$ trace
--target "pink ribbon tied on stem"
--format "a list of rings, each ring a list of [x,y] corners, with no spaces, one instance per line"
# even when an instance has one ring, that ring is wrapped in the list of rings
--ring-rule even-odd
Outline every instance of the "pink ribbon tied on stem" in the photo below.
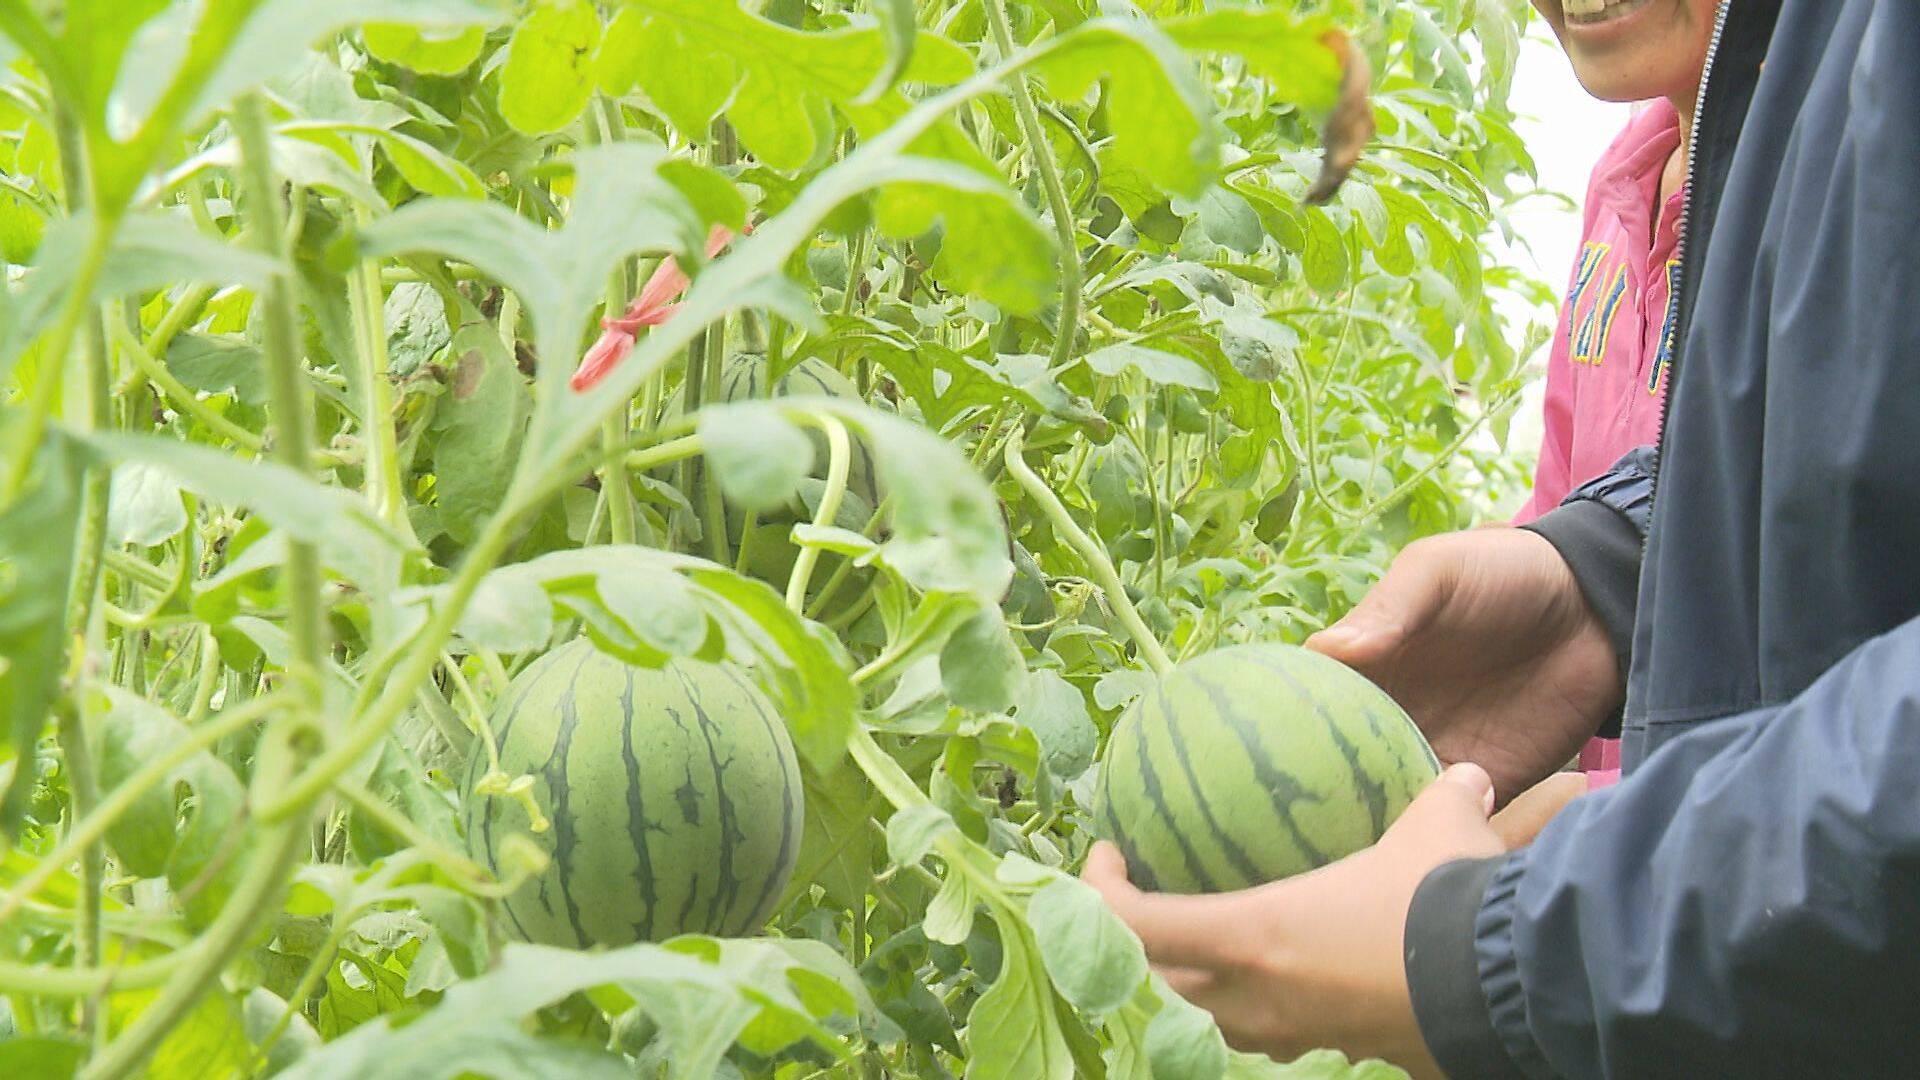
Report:
[[[662,325],[678,311],[678,301],[690,284],[690,280],[672,256],[663,260],[622,317],[602,320],[603,334],[586,353],[571,380],[573,391],[583,392],[595,386],[634,349],[641,328]],[[723,226],[714,226],[705,249],[708,260],[716,257],[733,240],[734,234]]]

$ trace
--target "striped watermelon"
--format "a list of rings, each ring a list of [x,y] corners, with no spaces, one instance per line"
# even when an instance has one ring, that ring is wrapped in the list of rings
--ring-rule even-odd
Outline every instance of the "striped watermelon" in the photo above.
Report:
[[[790,540],[793,524],[812,520],[825,486],[829,465],[829,448],[824,434],[809,428],[807,434],[814,447],[814,467],[786,506],[756,515],[750,541],[743,540],[746,524],[745,515],[731,506],[725,512],[729,547],[737,553],[747,548],[742,570],[783,590],[800,551]],[[719,399],[726,402],[809,396],[858,401],[858,390],[854,383],[830,364],[813,356],[802,361],[768,386],[770,363],[765,353],[743,352],[732,355],[724,367]],[[866,528],[879,502],[878,471],[868,446],[856,436],[852,439],[847,490],[835,523],[840,527],[857,531]],[[829,619],[863,595],[871,570],[858,570],[842,584],[820,616]],[[826,555],[812,579],[811,599],[816,598],[838,564],[838,556]],[[682,405],[677,398],[669,403],[669,416],[677,414]]]
[[[1124,853],[1134,882],[1144,888],[1178,893],[1215,892],[1246,888],[1311,870],[1374,843],[1414,797],[1438,775],[1439,764],[1417,727],[1383,691],[1339,662],[1291,645],[1259,644],[1224,648],[1183,663],[1124,712],[1112,731],[1096,793],[1096,827]]]
[[[790,369],[769,387],[767,381],[771,365],[766,353],[742,352],[732,355],[724,365],[719,400],[730,403],[773,398],[822,397],[853,401],[861,399],[857,387],[848,377],[823,360],[811,356]],[[868,447],[856,437],[851,448],[847,498],[841,514],[841,523],[850,528],[862,528],[878,502],[877,470]],[[824,435],[810,429],[807,434],[814,445],[815,465],[811,481],[806,482],[785,520],[809,520],[827,472],[829,449]],[[735,515],[729,514],[730,539],[737,544],[740,523]],[[677,395],[668,405],[668,416],[677,415],[682,407]],[[783,517],[777,513],[759,515],[763,524]]]
[[[513,681],[491,720],[504,773],[534,777],[533,798],[553,824],[535,838],[551,855],[549,868],[505,898],[510,928],[527,941],[567,947],[614,946],[690,933],[740,936],[763,926],[786,885],[798,856],[803,818],[801,777],[788,733],[770,703],[734,666],[677,660],[660,669],[636,669],[606,655],[582,638],[547,653]],[[500,872],[500,845],[513,833],[531,833],[526,811],[513,799],[475,795],[472,788],[489,767],[485,753],[475,753],[464,785],[466,838],[473,858]]]

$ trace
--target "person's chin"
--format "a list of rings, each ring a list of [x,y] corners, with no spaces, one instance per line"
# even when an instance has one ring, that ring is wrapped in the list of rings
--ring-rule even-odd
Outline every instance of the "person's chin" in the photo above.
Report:
[[[1614,65],[1600,64],[1583,65],[1576,61],[1574,71],[1577,79],[1588,94],[1599,100],[1610,102],[1631,103],[1646,100],[1660,95],[1648,89],[1648,81],[1643,72],[1615,70]]]

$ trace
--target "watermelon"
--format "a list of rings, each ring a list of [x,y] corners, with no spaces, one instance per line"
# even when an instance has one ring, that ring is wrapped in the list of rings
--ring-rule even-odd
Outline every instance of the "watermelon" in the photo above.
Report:
[[[1096,793],[1095,827],[1122,850],[1134,883],[1146,889],[1184,894],[1245,889],[1305,872],[1371,845],[1439,772],[1439,764],[1419,730],[1390,697],[1356,672],[1332,659],[1290,645],[1256,644],[1224,648],[1182,663],[1124,712],[1112,730]]]
[[[815,356],[802,360],[769,386],[770,361],[765,353],[742,352],[733,354],[724,364],[718,401],[732,403],[773,398],[822,397],[853,401],[861,400],[856,385],[836,368]],[[847,495],[840,516],[840,525],[856,529],[863,527],[880,500],[876,465],[867,446],[857,438],[852,443]],[[803,482],[786,512],[761,513],[760,522],[810,520],[827,476],[829,449],[824,435],[809,428],[808,436],[814,445],[814,468],[811,478]],[[737,513],[729,513],[730,541],[737,545],[741,522]],[[667,416],[677,416],[684,408],[679,391],[668,403]]]
[[[726,509],[728,547],[737,555],[745,548],[744,572],[783,590],[800,551],[790,540],[794,524],[812,521],[822,495],[829,468],[829,448],[824,434],[809,428],[806,434],[815,447],[812,474],[800,482],[787,505],[756,514],[750,537],[746,537],[746,515],[731,505]],[[827,362],[813,356],[801,361],[769,386],[770,361],[765,353],[742,352],[732,355],[724,366],[718,400],[729,403],[771,398],[812,397],[859,400],[858,389],[852,381]],[[834,524],[853,531],[865,530],[880,500],[878,470],[868,446],[856,436],[852,440],[847,489]],[[828,620],[864,595],[872,572],[864,569],[855,571],[837,590],[819,616]],[[812,578],[809,601],[814,601],[837,567],[839,556],[825,555]],[[683,406],[678,393],[668,404],[668,416],[678,415]]]
[[[676,659],[660,669],[633,668],[579,639],[543,655],[512,681],[491,721],[504,773],[533,777],[532,797],[552,824],[534,834],[525,808],[514,799],[477,794],[473,788],[490,767],[485,753],[475,753],[463,785],[465,837],[472,857],[499,874],[502,845],[511,834],[529,834],[548,851],[549,867],[505,898],[506,923],[523,940],[562,947],[616,946],[692,933],[738,936],[752,932],[768,920],[794,869],[802,835],[803,797],[797,759],[784,724],[764,695],[731,665]]]

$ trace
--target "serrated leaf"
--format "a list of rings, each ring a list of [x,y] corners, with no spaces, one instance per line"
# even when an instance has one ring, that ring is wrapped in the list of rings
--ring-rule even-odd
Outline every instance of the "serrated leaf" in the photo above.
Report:
[[[1198,197],[1217,176],[1222,135],[1214,122],[1210,98],[1190,60],[1170,38],[1152,23],[1137,19],[1107,18],[1088,22],[1059,40],[1059,45],[1035,65],[1057,98],[1071,102],[1084,96],[1097,80],[1107,79],[1111,101],[1109,115],[1114,128],[1113,162],[1118,168],[1135,171],[1168,193]]]
[[[892,88],[911,65],[918,37],[914,0],[874,0],[873,7],[883,32],[888,49],[888,63],[861,97],[862,101],[870,101]]]
[[[591,148],[575,155],[575,193],[567,223],[557,231],[543,231],[496,203],[438,199],[416,200],[361,233],[358,253],[364,258],[409,253],[433,253],[470,263],[519,295],[534,318],[538,354],[557,358],[574,351],[580,327],[601,299],[608,276],[619,262],[637,253],[666,251],[685,257],[704,248],[710,225],[660,171],[668,156],[658,143],[635,141]],[[571,396],[564,391],[570,365],[556,362],[541,365],[542,410],[561,410]]]

